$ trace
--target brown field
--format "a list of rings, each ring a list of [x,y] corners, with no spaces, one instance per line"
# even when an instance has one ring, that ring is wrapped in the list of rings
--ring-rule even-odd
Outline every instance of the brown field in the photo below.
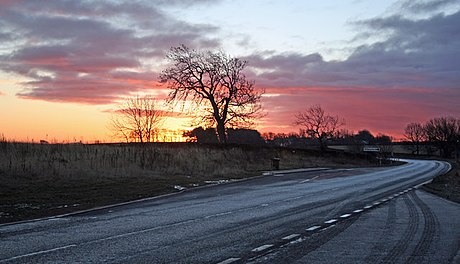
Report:
[[[340,153],[332,153],[322,154],[315,151],[297,150],[265,147],[205,145],[190,143],[115,144],[86,145],[82,144],[37,144],[13,143],[2,141],[0,145],[0,223],[22,220],[60,214],[121,202],[154,196],[178,191],[177,186],[188,188],[205,185],[211,181],[243,178],[261,175],[262,171],[271,170],[271,158],[280,157],[280,169],[312,167],[336,167],[369,166],[374,165],[362,156],[350,156]]]

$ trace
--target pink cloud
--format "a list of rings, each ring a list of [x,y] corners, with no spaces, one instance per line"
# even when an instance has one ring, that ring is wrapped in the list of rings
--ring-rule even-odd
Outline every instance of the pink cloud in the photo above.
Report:
[[[50,101],[69,102],[88,104],[107,104],[132,92],[156,89],[156,72],[143,66],[144,60],[163,61],[165,52],[171,47],[183,43],[190,46],[211,47],[219,47],[219,41],[206,35],[219,30],[214,25],[190,24],[170,16],[163,12],[161,8],[165,5],[188,5],[205,3],[208,1],[181,1],[175,0],[157,4],[142,2],[125,3],[97,2],[92,3],[73,1],[69,2],[54,1],[45,5],[33,1],[25,2],[0,2],[0,13],[2,17],[0,24],[0,40],[4,43],[16,47],[0,57],[0,70],[20,75],[33,80],[23,83],[23,90],[16,95],[22,98]]]
[[[263,97],[264,106],[269,106],[270,111],[268,115],[260,124],[262,131],[285,131],[298,132],[299,127],[293,125],[296,113],[314,104],[320,104],[329,112],[345,118],[347,129],[357,132],[358,130],[367,129],[375,133],[379,132],[388,134],[400,138],[405,126],[411,122],[424,122],[433,117],[444,115],[460,116],[457,101],[460,101],[460,95],[456,89],[439,89],[435,91],[427,88],[404,88],[394,89],[390,91],[373,88],[329,88],[325,87],[311,88],[295,87],[291,88],[274,88],[267,89],[267,93],[280,94],[276,96]]]
[[[402,16],[381,17],[354,23],[371,35],[377,35],[381,32],[392,32],[374,44],[356,47],[348,58],[341,61],[327,61],[318,53],[309,54],[268,51],[258,52],[243,58],[249,61],[247,72],[248,78],[255,80],[258,87],[265,88],[268,95],[262,101],[269,115],[260,122],[264,130],[298,131],[298,127],[292,126],[294,113],[314,104],[321,104],[326,110],[344,117],[350,130],[364,129],[397,135],[408,122],[422,122],[434,116],[445,115],[459,116],[460,85],[460,35],[457,28],[460,23],[460,11],[448,15],[442,14],[421,19],[409,19]],[[216,25],[188,23],[165,13],[162,8],[173,5],[183,7],[196,4],[210,4],[216,1],[173,0],[167,1],[117,3],[102,1],[89,2],[71,1],[54,1],[44,4],[37,1],[0,1],[0,42],[12,48],[0,54],[0,70],[27,78],[17,96],[28,99],[89,104],[107,104],[135,92],[157,92],[164,97],[163,87],[157,83],[158,68],[151,69],[145,62],[160,62],[169,48],[183,43],[194,48],[212,49],[221,47],[221,40],[214,37],[220,31]],[[417,10],[425,6],[414,5],[410,7]]]

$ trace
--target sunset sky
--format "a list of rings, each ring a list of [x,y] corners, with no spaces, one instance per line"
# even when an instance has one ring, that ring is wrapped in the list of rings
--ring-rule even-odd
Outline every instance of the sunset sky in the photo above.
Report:
[[[0,133],[10,139],[23,140],[92,141],[96,140],[111,141],[107,127],[113,104],[126,97],[138,94],[148,94],[163,100],[169,92],[158,83],[158,74],[166,67],[165,54],[171,47],[183,44],[196,49],[222,50],[231,55],[249,61],[245,74],[256,82],[256,86],[266,91],[262,101],[267,116],[256,124],[260,132],[298,132],[299,128],[293,125],[295,113],[315,104],[321,104],[327,112],[341,116],[346,120],[346,129],[356,132],[362,128],[399,137],[408,122],[423,122],[437,116],[460,116],[460,0],[385,1],[365,0],[249,0],[219,0],[69,1],[58,0],[42,1],[0,0]],[[181,118],[170,119],[167,125],[173,129],[187,126]]]

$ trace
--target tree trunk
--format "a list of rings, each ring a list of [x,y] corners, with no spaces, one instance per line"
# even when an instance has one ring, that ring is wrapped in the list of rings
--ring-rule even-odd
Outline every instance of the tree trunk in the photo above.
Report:
[[[319,137],[318,139],[320,147],[320,149],[323,153],[326,149],[326,145],[325,147],[324,139],[323,137]]]
[[[227,138],[225,128],[225,126],[223,122],[218,122],[217,125],[217,130],[219,141],[220,144],[224,144],[227,143]]]

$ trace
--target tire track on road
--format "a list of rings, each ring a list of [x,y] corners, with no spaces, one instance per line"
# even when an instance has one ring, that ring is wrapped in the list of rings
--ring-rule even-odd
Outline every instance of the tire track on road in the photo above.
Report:
[[[404,254],[408,247],[410,242],[416,235],[419,222],[419,218],[416,205],[413,202],[408,195],[403,195],[403,199],[407,207],[409,214],[409,219],[408,226],[403,234],[401,238],[390,251],[379,263],[394,263]]]
[[[389,204],[388,212],[384,230],[383,231],[376,244],[372,247],[371,252],[365,259],[365,263],[376,263],[380,260],[382,255],[380,252],[383,252],[386,246],[389,242],[390,238],[394,233],[394,227],[396,223],[396,199],[393,199]]]
[[[436,231],[439,230],[439,223],[437,218],[430,208],[420,199],[416,192],[412,192],[411,195],[412,198],[421,210],[424,220],[424,226],[422,235],[420,240],[415,247],[415,248],[406,263],[410,264],[413,263],[420,263],[424,257],[428,255],[428,252],[436,235]]]

